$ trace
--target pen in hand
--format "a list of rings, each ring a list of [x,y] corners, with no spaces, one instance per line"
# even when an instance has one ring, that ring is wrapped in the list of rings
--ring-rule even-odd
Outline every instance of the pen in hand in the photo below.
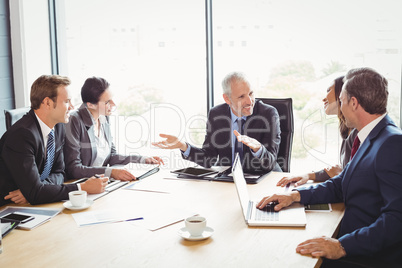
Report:
[[[95,173],[94,177],[99,178],[103,178],[104,177],[103,173],[102,175],[96,174]],[[110,180],[109,177],[107,183],[110,183]]]

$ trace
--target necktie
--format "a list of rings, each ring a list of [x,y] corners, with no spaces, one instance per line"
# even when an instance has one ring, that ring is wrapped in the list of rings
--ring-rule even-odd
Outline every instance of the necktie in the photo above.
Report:
[[[352,147],[350,160],[352,160],[353,157],[357,151],[360,145],[360,141],[358,137],[359,136],[356,136],[353,143]]]
[[[48,136],[47,146],[46,155],[46,159],[44,168],[42,173],[40,176],[40,180],[42,181],[46,179],[49,175],[54,161],[55,151],[55,147],[54,134],[53,130],[51,130]]]
[[[235,142],[235,151],[234,149],[235,156],[237,152],[238,153],[240,158],[241,162],[243,162],[243,143],[238,141],[236,137]],[[242,136],[243,134],[243,126],[244,120],[240,118],[239,117],[236,121],[238,126],[238,131]]]

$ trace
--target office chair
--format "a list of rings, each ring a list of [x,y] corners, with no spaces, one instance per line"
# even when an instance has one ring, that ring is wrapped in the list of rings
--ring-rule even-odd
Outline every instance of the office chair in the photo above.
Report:
[[[278,159],[277,161],[283,172],[290,172],[290,165],[292,145],[293,141],[294,127],[293,108],[292,103],[292,98],[275,99],[271,98],[259,98],[256,100],[260,100],[263,102],[276,108],[279,114],[280,120],[281,137],[281,141],[278,153]]]
[[[17,121],[24,115],[29,112],[30,108],[28,107],[24,107],[20,108],[7,110],[4,110],[5,116],[6,130],[7,130]]]

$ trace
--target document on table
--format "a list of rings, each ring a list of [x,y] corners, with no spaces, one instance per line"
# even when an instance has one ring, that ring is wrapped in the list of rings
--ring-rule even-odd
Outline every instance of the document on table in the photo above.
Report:
[[[175,190],[177,190],[177,185],[167,182],[169,181],[157,179],[156,180],[151,177],[142,180],[133,182],[124,187],[123,189],[130,190],[144,191],[151,192],[163,193],[168,194]]]
[[[182,221],[186,218],[195,215],[196,213],[188,211],[182,209],[161,207],[159,210],[153,210],[147,213],[143,216],[143,220],[139,221],[134,221],[129,224],[142,227],[147,229],[151,231],[155,231]]]
[[[75,221],[79,227],[92,225],[104,223],[111,223],[125,221],[141,220],[143,218],[136,215],[119,212],[114,211],[110,210],[101,210],[99,211],[92,211],[77,213],[72,214],[73,217]]]

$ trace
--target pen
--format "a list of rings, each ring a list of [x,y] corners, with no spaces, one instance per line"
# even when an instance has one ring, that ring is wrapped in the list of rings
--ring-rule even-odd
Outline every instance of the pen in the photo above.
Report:
[[[143,220],[143,217],[139,217],[139,218],[128,219],[124,221],[132,221],[139,220]]]
[[[95,174],[94,177],[99,178],[103,178],[103,176],[98,174]],[[111,181],[108,177],[108,181],[106,182],[111,183]]]

